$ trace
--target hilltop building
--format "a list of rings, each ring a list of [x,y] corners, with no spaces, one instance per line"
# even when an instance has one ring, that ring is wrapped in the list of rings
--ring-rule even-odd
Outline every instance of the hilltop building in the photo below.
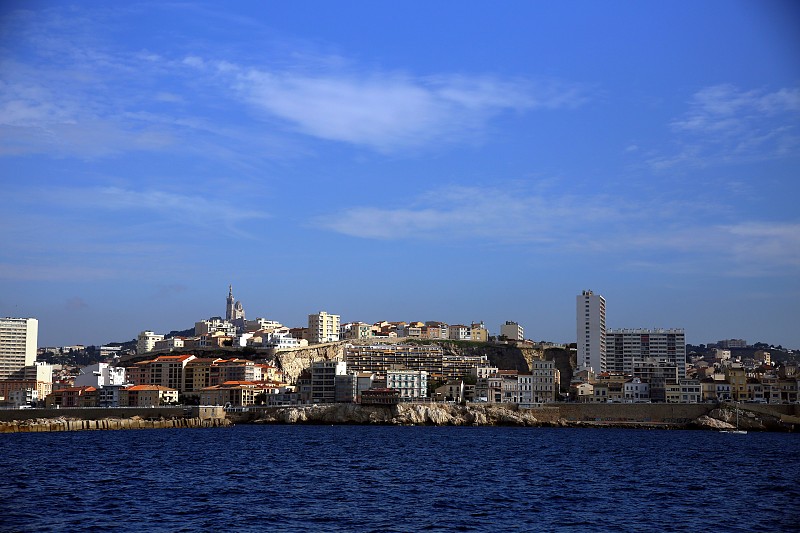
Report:
[[[505,336],[509,340],[520,341],[524,340],[524,331],[523,327],[519,324],[515,322],[511,321],[506,321],[501,327],[501,336]]]
[[[308,315],[309,341],[311,343],[318,344],[337,341],[339,340],[340,324],[340,316],[331,314],[321,310],[319,313]]]
[[[154,350],[156,342],[164,340],[164,335],[156,334],[153,331],[147,330],[142,332],[138,335],[137,342],[137,349],[136,347],[137,354],[143,354]]]
[[[578,352],[577,361],[579,368],[590,368],[597,373],[606,371],[606,304],[603,296],[594,294],[591,290],[584,290],[576,299],[577,348]]]

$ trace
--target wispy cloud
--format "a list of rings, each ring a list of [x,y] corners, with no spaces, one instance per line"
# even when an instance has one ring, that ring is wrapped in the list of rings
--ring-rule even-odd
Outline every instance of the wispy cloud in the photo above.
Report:
[[[157,189],[139,190],[116,187],[90,187],[88,188],[53,188],[41,192],[37,197],[40,201],[70,209],[88,209],[112,212],[129,211],[154,213],[173,224],[190,225],[224,232],[241,231],[240,223],[270,217],[266,211],[250,209],[217,198],[200,195],[186,195]]]
[[[716,164],[768,159],[796,155],[800,150],[800,134],[797,129],[800,112],[800,87],[786,87],[770,92],[766,90],[742,90],[730,84],[723,84],[705,88],[695,93],[690,100],[687,112],[673,121],[670,126],[676,137],[677,151],[670,154],[662,153],[651,158],[649,162],[655,169],[662,170],[681,165],[701,166]]]
[[[353,207],[315,219],[314,223],[321,228],[358,238],[390,240],[412,240],[448,243],[527,246],[534,245],[541,251],[592,256],[597,261],[613,260],[617,265],[637,268],[674,269],[677,264],[685,271],[709,270],[734,275],[760,275],[800,270],[800,224],[789,221],[742,221],[726,224],[702,222],[679,215],[690,212],[697,216],[703,207],[690,201],[665,198],[643,198],[621,205],[612,197],[604,195],[567,195],[547,191],[539,193],[524,190],[454,187],[430,192],[403,208]],[[724,216],[725,208],[705,206],[706,210],[717,210],[716,216]]]
[[[560,240],[599,223],[614,223],[634,215],[623,208],[610,207],[600,196],[589,200],[576,196],[553,197],[541,194],[525,194],[518,190],[505,190],[455,186],[448,188],[432,190],[414,201],[410,207],[398,208],[354,207],[330,216],[321,217],[315,222],[328,229],[348,235],[362,238],[443,240],[476,238],[503,243],[545,243]]]
[[[342,71],[329,71],[312,73],[285,71],[279,72],[250,69],[238,73],[234,86],[255,107],[290,124],[298,131],[315,137],[365,146],[384,152],[464,139],[481,131],[493,116],[506,112],[521,112],[536,109],[550,109],[579,106],[588,99],[586,92],[576,84],[556,83],[544,84],[496,79],[488,76],[452,76],[420,77],[376,71],[353,73]]]

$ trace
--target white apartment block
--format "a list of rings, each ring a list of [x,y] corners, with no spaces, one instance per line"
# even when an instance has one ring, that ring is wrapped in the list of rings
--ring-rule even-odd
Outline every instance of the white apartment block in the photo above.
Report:
[[[642,366],[642,362],[665,363],[675,365],[678,369],[678,378],[686,378],[686,346],[684,329],[608,329],[606,335],[606,357],[607,363],[606,370],[613,372],[619,372],[633,375],[635,368]]]
[[[220,317],[211,317],[210,319],[201,321],[195,323],[195,336],[199,337],[205,335],[210,335],[216,333],[220,333],[226,336],[234,337],[236,334],[236,327],[230,320],[224,320]]]
[[[24,368],[23,379],[27,380],[31,380],[43,383],[52,383],[53,373],[53,365],[45,362],[40,362],[36,361],[33,365],[29,365]]]
[[[624,383],[623,387],[624,401],[628,403],[646,402],[650,400],[650,395],[649,384],[643,381],[639,378],[634,378]]]
[[[99,389],[104,387],[113,386],[120,386],[126,384],[126,369],[123,367],[115,367],[102,362],[79,369],[79,375],[75,378],[74,387],[87,386],[91,386]]]
[[[37,353],[38,331],[38,320],[34,318],[7,318],[0,318],[0,379],[11,379],[15,373],[22,371],[25,367],[34,365]]]
[[[283,324],[277,321],[265,319],[266,318],[257,318],[254,320],[249,320],[245,321],[245,332],[268,331],[272,331],[283,328]]]
[[[141,332],[138,336],[137,341],[137,354],[141,354],[153,351],[156,342],[164,339],[164,335],[155,334],[153,331],[146,330]]]
[[[401,400],[411,401],[412,400],[427,397],[427,389],[428,373],[425,371],[399,370],[388,370],[386,373],[387,388],[399,390]]]
[[[339,340],[340,321],[340,316],[331,314],[321,310],[318,314],[308,314],[309,340],[311,343],[318,344],[329,342],[334,342]]]
[[[595,294],[590,290],[586,290],[576,297],[576,316],[578,357],[577,358],[578,367],[582,369],[591,368],[594,372],[599,373],[607,370],[606,357],[606,306],[604,297]]]
[[[519,324],[515,322],[511,321],[507,321],[501,326],[501,330],[500,334],[510,340],[520,341],[524,340],[524,328]]]

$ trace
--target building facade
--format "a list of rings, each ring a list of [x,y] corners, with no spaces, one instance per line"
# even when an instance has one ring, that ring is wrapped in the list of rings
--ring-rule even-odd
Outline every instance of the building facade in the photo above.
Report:
[[[154,350],[156,342],[164,339],[164,335],[155,334],[153,331],[146,330],[141,332],[138,336],[137,341],[137,354],[143,354]]]
[[[336,380],[337,376],[343,376],[347,375],[347,363],[340,361],[314,361],[311,366],[311,403],[333,403],[336,399]]]
[[[675,365],[678,369],[678,378],[686,378],[686,346],[684,329],[628,329],[608,330],[605,338],[606,348],[606,364],[607,370],[627,374],[633,374],[635,369],[643,366],[643,362],[651,362],[656,364],[665,363]]]
[[[594,294],[591,290],[584,290],[576,299],[576,312],[578,363],[579,368],[590,368],[597,373],[606,371],[606,303],[603,296]]]
[[[394,389],[399,391],[401,400],[409,401],[427,397],[427,387],[428,373],[425,371],[401,370],[390,370],[386,372],[386,387],[390,389]]]
[[[311,314],[308,316],[309,338],[309,342],[317,344],[329,342],[334,342],[339,340],[340,321],[340,316],[331,314],[321,310],[318,314]]]
[[[12,379],[27,366],[33,366],[36,360],[38,337],[38,320],[34,318],[15,318],[0,318],[0,379]]]
[[[511,321],[507,321],[501,326],[501,330],[500,334],[510,340],[520,341],[524,340],[524,328],[519,324],[515,322]]]

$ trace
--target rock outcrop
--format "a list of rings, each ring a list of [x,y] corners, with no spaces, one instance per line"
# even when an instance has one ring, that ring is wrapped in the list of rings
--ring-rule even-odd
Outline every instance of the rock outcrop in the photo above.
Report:
[[[532,411],[502,406],[464,406],[452,404],[415,404],[408,403],[395,406],[364,406],[356,404],[323,404],[308,406],[277,408],[262,413],[253,423],[274,423],[343,424],[413,425],[458,426],[532,426],[551,425],[537,419]]]
[[[304,369],[309,369],[313,361],[327,361],[331,360],[340,361],[344,360],[344,350],[345,342],[335,342],[279,351],[274,354],[275,359],[279,367],[284,373],[286,381],[294,384]]]

